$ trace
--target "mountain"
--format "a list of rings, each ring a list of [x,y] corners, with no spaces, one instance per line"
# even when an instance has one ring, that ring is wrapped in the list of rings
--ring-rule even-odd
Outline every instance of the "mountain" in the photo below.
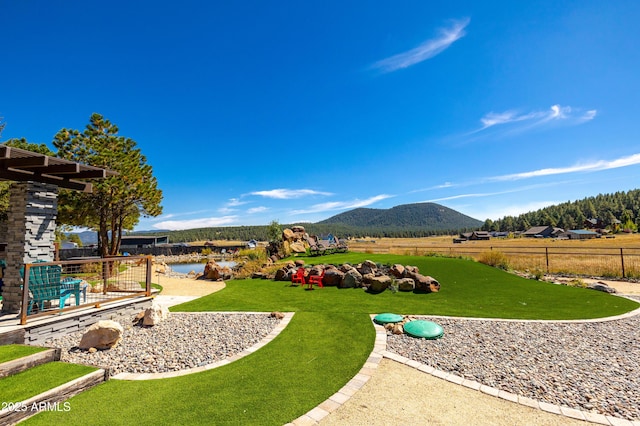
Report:
[[[396,229],[401,228],[412,229],[419,228],[425,230],[448,230],[477,229],[484,223],[454,210],[435,203],[416,203],[395,206],[389,209],[358,208],[331,217],[317,223],[324,225],[343,225],[356,228],[387,228]]]

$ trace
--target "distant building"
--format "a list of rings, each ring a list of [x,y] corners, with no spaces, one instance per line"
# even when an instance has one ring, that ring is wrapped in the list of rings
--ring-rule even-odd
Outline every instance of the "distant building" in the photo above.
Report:
[[[454,243],[459,243],[464,241],[483,240],[490,240],[491,236],[488,231],[472,231],[474,232],[461,233],[459,237],[453,240]]]
[[[587,239],[598,238],[601,236],[598,232],[587,230],[568,230],[559,236],[563,238],[574,239]]]
[[[553,238],[558,236],[565,231],[560,228],[549,226],[536,226],[529,229],[521,234],[523,237],[536,238]]]
[[[163,244],[169,244],[168,236],[122,236],[120,248],[140,248],[151,247]]]

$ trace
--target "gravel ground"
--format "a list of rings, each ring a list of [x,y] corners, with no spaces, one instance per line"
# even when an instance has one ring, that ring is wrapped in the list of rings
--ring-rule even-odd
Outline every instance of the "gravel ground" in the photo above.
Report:
[[[124,327],[123,339],[118,346],[109,350],[99,351],[92,353],[78,349],[76,345],[80,342],[82,332],[75,333],[45,342],[45,346],[62,348],[61,361],[91,365],[104,368],[110,368],[112,375],[124,372],[133,373],[156,373],[176,371],[206,365],[232,356],[256,344],[270,333],[280,321],[265,314],[257,314],[183,313],[171,313],[168,319],[153,327],[133,326],[130,321],[118,321]]]
[[[445,333],[443,338],[438,340],[415,339],[406,335],[388,335],[388,350],[403,356],[486,385],[545,402],[632,420],[640,420],[640,318],[636,316],[627,319],[594,323],[542,323],[451,319],[416,317],[433,321],[443,326]]]

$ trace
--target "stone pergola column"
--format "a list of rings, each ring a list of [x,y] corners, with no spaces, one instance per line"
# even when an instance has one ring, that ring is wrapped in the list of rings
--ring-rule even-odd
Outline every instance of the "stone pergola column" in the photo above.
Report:
[[[15,182],[11,185],[6,236],[6,256],[7,266],[3,280],[4,284],[2,291],[2,311],[8,313],[16,313],[20,311],[22,296],[21,287],[20,268],[26,263],[31,263],[37,260],[46,261],[53,261],[55,254],[54,246],[57,210],[57,199],[58,189],[56,185],[33,182]]]

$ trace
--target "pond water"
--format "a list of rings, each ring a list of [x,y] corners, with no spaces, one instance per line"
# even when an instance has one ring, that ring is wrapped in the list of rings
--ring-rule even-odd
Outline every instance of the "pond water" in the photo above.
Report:
[[[196,273],[200,273],[204,272],[204,268],[207,263],[175,263],[171,264],[168,264],[172,271],[177,273],[186,274],[194,270]],[[233,261],[216,261],[217,264],[223,267],[226,266],[231,268],[237,264]]]

